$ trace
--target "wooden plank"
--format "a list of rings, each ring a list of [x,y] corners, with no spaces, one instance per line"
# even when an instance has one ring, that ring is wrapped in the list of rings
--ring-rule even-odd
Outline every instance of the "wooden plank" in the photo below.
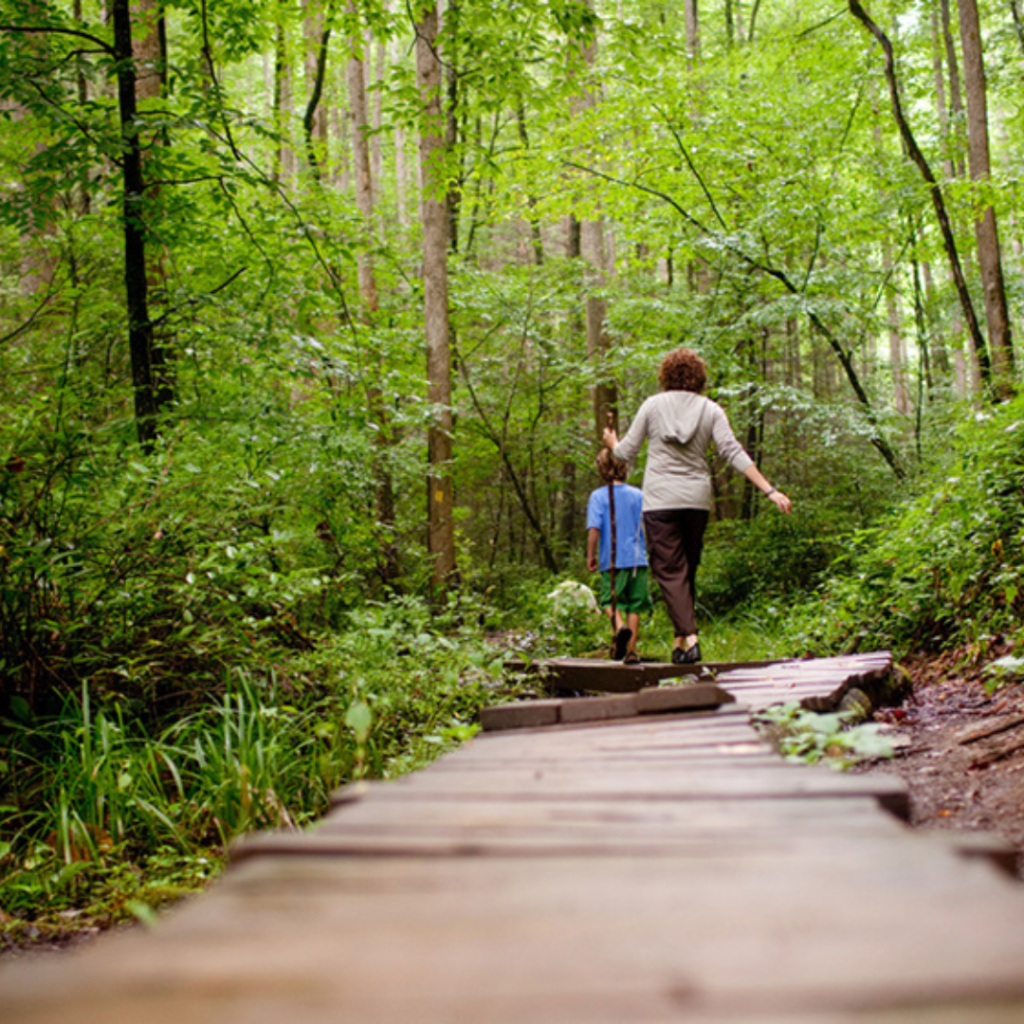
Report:
[[[855,655],[809,661],[769,661],[752,663],[708,662],[690,666],[681,666],[668,663],[646,663],[630,666],[617,662],[575,658],[565,658],[541,660],[518,666],[518,670],[540,674],[546,678],[548,687],[554,689],[614,692],[635,692],[662,680],[687,678],[695,681],[716,682],[728,689],[730,684],[739,688],[751,688],[758,696],[759,706],[786,700],[788,692],[799,686],[802,698],[817,702],[821,709],[830,709],[837,704],[844,690],[852,685],[862,685],[890,672],[892,661],[887,651],[868,655]]]
[[[717,830],[687,829],[674,835],[661,830],[649,836],[625,829],[605,829],[598,833],[544,831],[536,834],[521,829],[505,834],[437,827],[412,832],[387,833],[379,829],[264,835],[240,845],[232,854],[232,864],[256,857],[274,856],[377,857],[592,857],[615,856],[648,857],[740,856],[756,844],[759,856],[787,856],[798,862],[808,854],[807,841],[779,830],[742,830],[726,836]],[[852,839],[852,835],[840,840],[833,838],[814,847],[816,854],[835,863]],[[875,858],[884,860],[892,852],[867,836],[857,838],[858,847]],[[991,851],[969,846],[963,851],[964,855],[991,857]]]
[[[875,797],[882,806],[901,817],[908,816],[908,799],[905,785],[895,777],[844,776],[827,770],[816,771],[788,765],[762,766],[750,771],[741,766],[720,770],[698,766],[689,771],[670,766],[632,771],[624,764],[603,775],[581,770],[525,767],[482,773],[423,772],[391,783],[374,793],[377,799],[407,800],[427,796],[433,799],[500,799],[507,800],[558,799],[568,801],[593,800],[665,800],[754,799],[766,797],[804,799],[849,795]]]
[[[836,1021],[1015,1022],[1024,1016],[1024,888],[990,866],[1010,863],[1006,843],[913,832],[877,807],[878,802],[907,803],[902,782],[785,765],[766,755],[743,710],[620,719],[487,735],[407,780],[346,786],[316,830],[254,837],[232,850],[233,866],[207,895],[179,909],[151,936],[129,933],[75,955],[0,967],[0,1015],[19,1024],[260,1024],[283,1020],[300,1024],[453,1024],[668,1024],[675,1021],[814,1022]],[[808,664],[750,692],[765,695],[829,685],[834,675]],[[556,709],[627,707],[629,696],[557,703]],[[871,659],[844,659],[843,671],[866,671]]]
[[[480,715],[480,725],[486,731],[495,731],[512,729],[541,727],[556,724],[559,719],[559,709],[562,702],[556,699],[550,699],[501,705],[482,709]]]
[[[631,694],[564,701],[560,709],[559,720],[561,724],[589,723],[604,720],[628,718],[636,716],[639,710],[635,696]]]
[[[347,832],[354,828],[415,829],[441,825],[445,827],[499,829],[506,833],[522,827],[534,831],[543,829],[664,828],[675,834],[690,829],[704,830],[719,829],[731,834],[749,827],[758,831],[775,830],[798,835],[835,835],[876,831],[898,838],[906,836],[906,827],[891,816],[878,813],[876,801],[869,797],[840,796],[804,802],[785,798],[709,801],[697,803],[669,802],[624,804],[619,801],[587,801],[568,808],[563,800],[499,801],[480,799],[459,801],[423,799],[399,802],[369,799],[334,810],[317,825],[315,832]]]
[[[820,859],[735,852],[676,858],[396,858],[264,857],[231,869],[212,898],[187,906],[150,937],[126,936],[57,965],[53,959],[6,969],[1,982],[5,1018],[23,1024],[139,1024],[259,1024],[272,1021],[377,1024],[471,1021],[475,1024],[666,1024],[670,1021],[777,1021],[929,1020],[929,1011],[947,1011],[946,1020],[990,1020],[989,1008],[1024,1009],[1024,897],[1019,888],[990,872],[968,870],[962,878],[952,857],[912,850],[890,867],[849,858],[832,869]]]
[[[526,701],[485,708],[480,713],[481,728],[488,732],[528,729],[564,724],[587,723],[641,715],[714,709],[724,704],[735,702],[735,698],[723,689],[710,684],[689,684],[684,686],[646,688],[635,694],[625,694],[614,697],[590,697]]]
[[[720,687],[710,684],[691,684],[685,685],[643,688],[635,697],[638,714],[651,714],[674,711],[711,708],[735,702],[735,697]]]

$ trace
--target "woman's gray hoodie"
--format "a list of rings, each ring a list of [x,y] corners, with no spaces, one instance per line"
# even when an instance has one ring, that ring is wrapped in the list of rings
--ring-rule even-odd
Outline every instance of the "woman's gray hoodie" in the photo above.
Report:
[[[643,482],[643,512],[665,509],[685,508],[712,509],[713,491],[705,454],[712,439],[717,450],[740,474],[754,462],[734,436],[725,413],[715,402],[701,395],[686,391],[667,391],[648,398],[641,406],[629,429],[612,452],[618,458],[631,463],[638,453],[645,437],[649,439],[648,457]]]

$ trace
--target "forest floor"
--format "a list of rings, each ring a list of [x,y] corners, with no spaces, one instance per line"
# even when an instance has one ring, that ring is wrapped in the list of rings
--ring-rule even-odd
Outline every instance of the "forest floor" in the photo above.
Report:
[[[897,756],[860,767],[857,771],[900,775],[910,788],[912,824],[925,829],[964,831],[990,831],[1013,843],[1018,849],[1018,874],[1024,878],[1024,684],[1006,684],[991,693],[986,691],[981,671],[958,669],[955,655],[904,661],[913,683],[912,695],[899,707],[879,710],[874,720],[888,724],[901,740]]]

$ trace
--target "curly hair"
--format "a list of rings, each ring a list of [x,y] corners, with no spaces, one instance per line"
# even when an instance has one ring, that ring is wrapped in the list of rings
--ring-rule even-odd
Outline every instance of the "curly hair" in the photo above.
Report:
[[[707,381],[707,368],[702,358],[695,351],[685,348],[679,348],[667,354],[662,361],[659,370],[659,382],[663,391],[688,391],[700,394]]]
[[[626,462],[615,457],[609,448],[604,447],[599,452],[596,458],[596,465],[600,476],[606,482],[616,481],[625,482],[628,475],[628,466]]]

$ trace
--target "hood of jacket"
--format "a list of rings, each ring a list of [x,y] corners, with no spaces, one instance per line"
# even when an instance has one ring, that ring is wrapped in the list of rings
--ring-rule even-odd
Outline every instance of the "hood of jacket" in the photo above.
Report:
[[[667,400],[662,403],[662,422],[663,438],[667,443],[681,447],[688,445],[700,427],[708,400],[701,395],[691,392],[674,391],[664,393]]]

